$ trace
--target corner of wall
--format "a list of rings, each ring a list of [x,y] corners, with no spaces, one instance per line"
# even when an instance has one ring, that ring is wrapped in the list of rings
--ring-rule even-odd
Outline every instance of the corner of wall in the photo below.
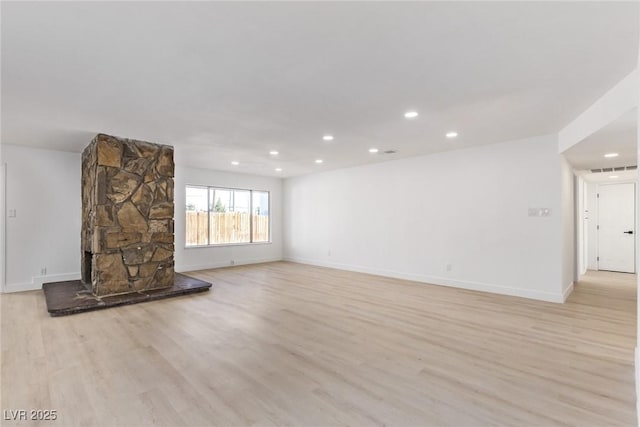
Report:
[[[565,303],[573,291],[574,289],[574,283],[576,282],[571,282],[570,284],[563,289],[562,296],[562,302]]]
[[[6,188],[6,164],[2,162],[0,151],[0,293],[4,292],[6,287],[6,206],[5,202]]]
[[[562,233],[561,237],[562,255],[562,266],[560,279],[562,298],[562,302],[565,302],[572,290],[578,269],[577,263],[578,257],[578,247],[576,244],[577,235],[576,230],[577,221],[576,220],[577,211],[576,202],[576,196],[577,182],[573,168],[564,155],[560,153],[561,171],[561,177],[560,177],[562,188],[561,194],[562,220]]]

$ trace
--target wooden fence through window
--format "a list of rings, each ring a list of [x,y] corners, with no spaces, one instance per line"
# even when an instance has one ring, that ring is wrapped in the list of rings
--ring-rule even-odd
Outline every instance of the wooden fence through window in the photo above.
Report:
[[[212,241],[208,242],[209,234],[209,230],[207,226],[208,212],[186,211],[186,246],[228,243],[237,243],[250,242],[250,214],[241,212],[211,212],[210,217],[211,237]],[[269,241],[269,217],[265,215],[253,215],[253,242],[265,242]]]

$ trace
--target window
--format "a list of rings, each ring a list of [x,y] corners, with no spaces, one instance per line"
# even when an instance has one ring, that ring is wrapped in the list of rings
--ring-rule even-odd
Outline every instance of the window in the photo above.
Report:
[[[225,244],[257,243],[270,241],[269,205],[269,192],[263,191],[232,189],[211,187],[186,186],[186,247]]]

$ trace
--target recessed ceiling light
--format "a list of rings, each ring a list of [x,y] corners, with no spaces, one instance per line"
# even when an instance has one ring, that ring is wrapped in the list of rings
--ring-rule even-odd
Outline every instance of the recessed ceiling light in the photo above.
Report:
[[[404,114],[404,116],[405,118],[410,119],[416,118],[418,116],[418,112],[414,111],[409,111]]]
[[[369,153],[378,153],[379,150],[376,148],[370,148],[369,151]]]
[[[278,172],[282,172],[282,168],[275,168],[275,171]]]
[[[322,164],[323,162],[323,160],[321,159],[316,159],[315,162],[317,164]]]
[[[617,153],[608,153],[603,156],[606,158],[612,158],[617,157],[620,155]]]
[[[618,178],[618,175],[613,175],[609,176],[610,179],[614,179]]]
[[[331,141],[335,138],[331,135],[325,135],[321,138],[325,141]]]
[[[274,156],[279,154],[279,152],[275,150],[271,150],[269,153],[269,154]]]
[[[239,162],[237,161],[231,161],[231,164],[235,166],[239,165]]]
[[[458,136],[458,133],[454,131],[453,131],[446,133],[446,135],[445,136],[450,139],[455,138]]]

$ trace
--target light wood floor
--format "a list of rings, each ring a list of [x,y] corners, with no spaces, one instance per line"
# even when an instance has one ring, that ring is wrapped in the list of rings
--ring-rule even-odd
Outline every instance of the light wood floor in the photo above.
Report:
[[[361,274],[281,262],[198,272],[191,275],[215,283],[210,293],[58,318],[48,318],[41,292],[2,295],[2,409],[57,409],[60,419],[46,425],[168,425],[327,426],[331,425],[462,426],[488,425],[537,426],[573,425],[577,426],[636,425],[633,353],[635,344],[636,276],[591,272],[564,305],[421,284]]]

